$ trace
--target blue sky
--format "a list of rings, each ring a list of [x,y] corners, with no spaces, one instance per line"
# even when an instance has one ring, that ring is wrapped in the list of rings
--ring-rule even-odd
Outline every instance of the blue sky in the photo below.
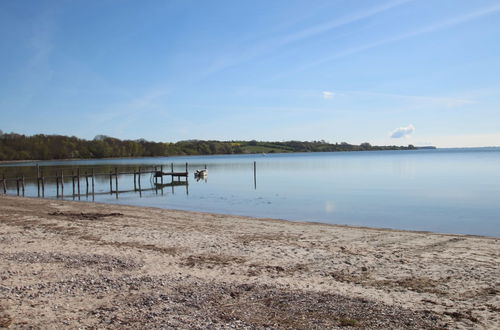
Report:
[[[7,132],[75,135],[90,139],[99,134],[130,139],[144,138],[157,141],[175,141],[187,139],[323,140],[352,143],[436,145],[442,147],[500,145],[500,0],[425,0],[233,1],[146,0],[24,1],[0,0],[0,129]]]

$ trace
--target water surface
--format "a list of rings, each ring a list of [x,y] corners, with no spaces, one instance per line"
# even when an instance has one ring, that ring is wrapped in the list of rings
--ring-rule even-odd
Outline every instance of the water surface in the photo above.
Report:
[[[108,173],[116,167],[124,171],[142,166],[163,165],[169,170],[172,162],[176,171],[184,171],[186,161],[189,163],[189,185],[148,191],[141,193],[134,192],[117,195],[104,194],[94,196],[96,202],[113,203],[254,216],[329,223],[428,231],[484,235],[500,237],[500,148],[480,148],[476,149],[447,149],[427,150],[281,154],[172,157],[156,158],[38,162],[46,173],[63,168],[66,174],[80,166],[82,174],[94,167],[95,171]],[[5,172],[6,176],[33,175],[34,162],[0,165],[0,173]],[[98,177],[95,192],[102,193],[109,191],[109,177]],[[121,175],[119,179],[120,190],[133,189],[133,176]],[[206,164],[209,174],[206,180],[195,181],[192,171],[202,169]],[[28,180],[25,195],[37,196],[37,183]],[[68,177],[65,182],[66,199],[79,199],[71,196],[71,181]],[[154,188],[150,176],[142,176],[142,188]],[[92,196],[85,196],[85,183],[82,179],[80,200],[93,201]],[[55,197],[55,186],[49,182],[46,191],[46,197]],[[15,181],[8,184],[8,194],[16,194]],[[254,182],[254,160],[257,170]]]

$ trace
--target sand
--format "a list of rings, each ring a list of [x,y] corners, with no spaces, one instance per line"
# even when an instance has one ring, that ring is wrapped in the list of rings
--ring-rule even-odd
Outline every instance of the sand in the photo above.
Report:
[[[149,208],[4,196],[0,196],[0,327],[27,328],[318,328],[500,328],[500,259],[499,238],[494,238],[352,227]]]

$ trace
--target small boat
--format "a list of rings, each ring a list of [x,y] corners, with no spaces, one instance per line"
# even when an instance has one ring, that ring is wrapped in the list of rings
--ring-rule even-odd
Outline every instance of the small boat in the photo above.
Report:
[[[207,169],[203,169],[201,170],[196,170],[194,174],[196,178],[197,177],[204,177],[208,175],[208,171]]]

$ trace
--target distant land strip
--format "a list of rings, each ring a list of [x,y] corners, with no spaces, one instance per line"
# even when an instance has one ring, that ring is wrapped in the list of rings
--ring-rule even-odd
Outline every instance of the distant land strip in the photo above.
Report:
[[[123,140],[103,135],[98,135],[92,140],[81,139],[73,136],[51,135],[40,134],[29,136],[13,133],[4,133],[0,130],[0,161],[31,160],[76,159],[89,159],[135,157],[149,157],[195,155],[236,154],[315,152],[362,151],[385,150],[413,150],[419,148],[412,145],[404,146],[373,146],[366,142],[359,145],[355,145],[344,142],[338,143],[329,143],[323,140],[310,142],[306,141],[267,142],[263,141],[226,141],[204,140],[189,140],[172,143],[168,142],[153,142],[142,139],[134,140]]]

